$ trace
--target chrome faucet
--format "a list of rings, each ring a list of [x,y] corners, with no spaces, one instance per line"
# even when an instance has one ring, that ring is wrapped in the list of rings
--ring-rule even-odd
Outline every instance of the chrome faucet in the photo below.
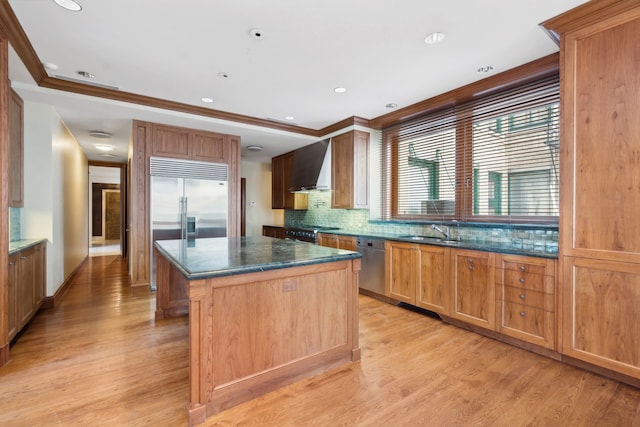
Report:
[[[438,232],[444,236],[444,240],[449,240],[449,230],[445,225],[444,228],[446,230],[444,230],[436,225],[437,224],[433,224],[432,223],[431,228],[437,232]]]

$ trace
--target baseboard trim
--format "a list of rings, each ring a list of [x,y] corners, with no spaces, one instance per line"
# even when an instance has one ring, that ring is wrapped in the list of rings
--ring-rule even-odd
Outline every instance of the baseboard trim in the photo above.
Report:
[[[41,309],[52,309],[56,306],[56,302],[62,297],[68,288],[71,282],[76,275],[81,269],[84,265],[84,264],[88,262],[89,258],[87,255],[84,260],[79,264],[65,280],[62,284],[56,291],[53,296],[46,296],[42,302]]]

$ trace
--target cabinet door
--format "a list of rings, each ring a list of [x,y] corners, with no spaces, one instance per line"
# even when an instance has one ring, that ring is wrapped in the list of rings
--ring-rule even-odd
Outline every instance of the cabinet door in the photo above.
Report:
[[[368,208],[369,192],[368,183],[369,167],[368,163],[369,153],[369,133],[361,131],[352,131],[332,138],[331,146],[332,166],[332,208],[359,209]]]
[[[357,241],[355,237],[349,236],[344,236],[338,235],[336,236],[337,244],[337,248],[347,250],[356,251],[357,249]]]
[[[396,300],[416,305],[416,290],[418,274],[418,262],[419,254],[418,245],[405,243],[387,241],[385,244],[385,268],[386,276],[385,287],[386,295]]]
[[[35,246],[33,266],[34,264],[34,310],[39,309],[46,294],[46,247],[44,243]]]
[[[416,300],[416,305],[440,314],[448,315],[451,310],[451,297],[449,277],[449,249],[443,247],[424,245],[419,245],[419,276]]]
[[[35,298],[34,291],[34,250],[32,248],[20,252],[18,256],[17,273],[17,316],[19,328],[24,326],[29,320],[34,310],[34,302]]]
[[[284,192],[284,156],[280,156],[272,158],[272,209],[284,209],[285,205]]]
[[[495,306],[494,253],[457,249],[452,251],[452,258],[453,304],[451,316],[465,322],[489,329],[495,329]]]
[[[189,142],[189,153],[192,160],[220,163],[227,163],[227,157],[225,152],[226,140],[226,136],[222,134],[203,132],[193,132],[191,135],[191,139]]]
[[[189,159],[189,130],[185,129],[153,124],[153,142],[151,145],[151,155],[156,156],[184,159]]]
[[[640,299],[640,264],[596,260],[588,258],[565,257],[563,272],[563,329],[562,352],[567,355],[640,379]]]
[[[338,239],[336,235],[324,233],[318,233],[318,243],[321,247],[322,246],[334,248],[338,248]]]
[[[23,102],[16,92],[11,89],[9,99],[9,131],[10,135],[9,144],[9,206],[14,207],[23,207],[24,203],[23,199],[24,187],[24,151],[23,128]]]
[[[9,257],[8,280],[8,341],[11,341],[18,331],[17,304],[17,268],[19,260],[18,255],[12,255]]]

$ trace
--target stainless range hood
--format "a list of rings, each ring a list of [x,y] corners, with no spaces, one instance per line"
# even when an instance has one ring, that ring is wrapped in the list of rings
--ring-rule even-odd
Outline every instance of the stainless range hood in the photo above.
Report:
[[[331,156],[330,139],[326,139],[306,146],[294,151],[290,180],[289,192],[327,191],[331,188]]]

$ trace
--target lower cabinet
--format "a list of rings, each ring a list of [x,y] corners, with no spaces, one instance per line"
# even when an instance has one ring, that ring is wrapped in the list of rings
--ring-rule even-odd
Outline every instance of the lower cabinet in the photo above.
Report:
[[[496,261],[496,304],[497,332],[554,350],[557,348],[556,339],[556,264],[554,260],[542,258],[499,254]]]
[[[386,262],[386,296],[435,312],[441,315],[546,348],[557,350],[556,283],[556,260],[529,256],[503,254],[414,243],[387,241],[385,246]]]
[[[9,273],[8,312],[9,316],[8,323],[8,337],[11,341],[37,312],[41,305],[45,295],[46,279],[45,273],[46,257],[45,243],[41,243],[10,255],[9,260]]]
[[[262,234],[264,236],[282,239],[286,238],[284,227],[270,226],[268,226],[264,225]]]
[[[357,250],[357,241],[356,237],[343,235],[339,235],[326,233],[318,233],[318,245],[340,249],[355,251]]]
[[[451,259],[451,280],[453,288],[453,300],[451,317],[468,323],[488,329],[495,329],[495,294],[494,265],[495,253],[461,249],[453,249]]]

